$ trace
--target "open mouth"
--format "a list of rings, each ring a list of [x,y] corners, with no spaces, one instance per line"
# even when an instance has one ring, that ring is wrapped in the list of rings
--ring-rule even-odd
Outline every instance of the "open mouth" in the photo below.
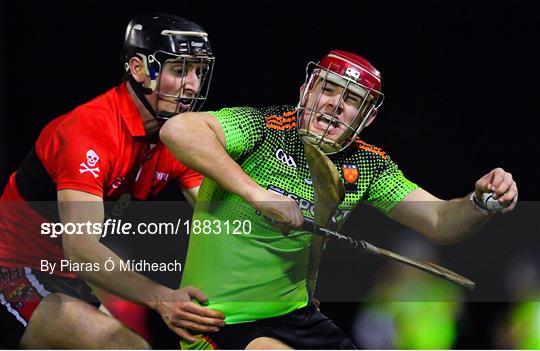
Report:
[[[177,106],[178,111],[183,112],[190,110],[190,108],[194,102],[194,97],[190,95],[191,96],[185,97],[181,97],[176,100]]]
[[[180,98],[178,99],[178,103],[189,106],[191,103],[193,99],[189,97],[185,98]]]
[[[316,116],[315,115],[316,123],[316,127],[321,130],[328,130],[328,132],[330,132],[335,129],[339,128],[339,122],[338,120],[327,115],[322,113],[321,113]]]
[[[177,110],[180,112],[184,112],[189,110],[190,106],[190,104],[188,103],[184,103],[179,101],[177,104]]]

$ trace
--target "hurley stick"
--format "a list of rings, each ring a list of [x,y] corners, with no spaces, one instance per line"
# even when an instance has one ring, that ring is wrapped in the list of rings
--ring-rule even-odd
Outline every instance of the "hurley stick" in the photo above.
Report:
[[[454,283],[472,290],[475,286],[475,283],[468,279],[439,265],[425,261],[412,259],[378,247],[361,240],[357,240],[349,236],[343,235],[332,230],[326,229],[335,211],[344,198],[344,187],[337,169],[330,159],[319,148],[308,142],[304,142],[305,153],[311,174],[314,190],[314,200],[315,204],[313,226],[314,227],[307,229],[315,234],[328,238],[335,239],[346,242],[350,245],[372,254],[388,257],[394,260],[437,276],[448,280]],[[310,221],[306,219],[306,225]]]

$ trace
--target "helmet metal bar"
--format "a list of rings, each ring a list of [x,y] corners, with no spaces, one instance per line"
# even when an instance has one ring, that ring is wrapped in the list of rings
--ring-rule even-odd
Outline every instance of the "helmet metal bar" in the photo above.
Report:
[[[190,111],[199,109],[208,95],[211,79],[214,59],[206,31],[199,25],[181,17],[169,14],[157,13],[148,13],[131,19],[126,29],[121,55],[127,72],[129,72],[129,60],[136,55],[144,61],[144,72],[150,79],[150,84],[140,84],[130,75],[128,79],[138,97],[153,116],[160,119],[166,119],[186,109]],[[183,76],[174,82],[181,83],[179,87],[168,92],[164,91],[162,70],[169,59],[183,60]],[[198,73],[198,88],[186,97],[186,70],[192,60],[201,66],[201,74]],[[176,106],[165,111],[158,111],[158,101],[150,103],[147,98],[149,94],[153,93],[172,102],[176,101]]]
[[[351,145],[365,127],[367,122],[377,108],[381,105],[384,98],[384,94],[377,90],[369,87],[344,75],[340,75],[332,70],[332,64],[327,68],[313,62],[309,62],[306,69],[305,87],[297,108],[299,119],[298,127],[300,135],[308,136],[312,143],[323,149],[325,153],[330,154],[336,153]],[[317,109],[325,89],[329,82],[340,87],[342,90],[335,106],[331,114]],[[337,118],[338,113],[345,102],[345,95],[350,93],[360,96],[361,100],[356,113],[350,125]],[[313,125],[320,114],[327,124],[326,128],[320,133],[313,132]],[[332,125],[339,125],[343,131],[337,140],[332,140],[328,137],[330,129]],[[311,93],[316,93],[316,99],[309,99]],[[369,102],[374,102],[367,111],[365,111]],[[315,92],[315,87],[319,87],[319,91]],[[303,123],[308,124],[300,128]],[[330,79],[331,76],[337,76],[334,78]],[[339,82],[335,81],[339,78]],[[359,88],[361,92],[357,91]]]
[[[213,69],[214,58],[205,56],[201,57],[194,57],[186,55],[175,55],[160,51],[168,56],[173,56],[173,58],[168,59],[161,64],[157,58],[154,60],[159,64],[161,68],[165,69],[166,65],[174,62],[174,60],[180,60],[182,64],[182,74],[180,84],[180,90],[178,94],[168,94],[161,91],[161,82],[162,74],[154,91],[159,97],[172,98],[177,104],[175,108],[175,114],[182,112],[195,111],[199,110],[204,103],[208,95]],[[200,80],[198,89],[193,92],[193,96],[185,96],[185,85],[188,72],[188,66],[189,62],[199,67],[201,71],[197,76]],[[159,112],[157,118],[162,119],[167,119],[171,117],[171,113],[158,111],[157,104],[154,110]],[[181,111],[181,104],[189,105],[188,111]],[[158,52],[153,55],[157,56]]]

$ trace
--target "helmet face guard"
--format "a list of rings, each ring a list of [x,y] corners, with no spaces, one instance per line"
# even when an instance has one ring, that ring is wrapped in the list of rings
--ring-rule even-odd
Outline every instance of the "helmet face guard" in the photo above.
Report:
[[[125,69],[129,74],[128,78],[139,98],[150,112],[158,119],[167,119],[180,112],[195,111],[201,109],[208,95],[212,75],[214,60],[207,34],[201,26],[177,16],[161,14],[151,14],[132,19],[127,28],[122,53]],[[131,75],[129,68],[129,60],[133,57],[139,57],[143,62],[145,73],[149,78],[148,82],[144,85],[136,82]],[[176,71],[174,75],[176,88],[173,93],[164,89],[163,76],[169,65],[174,65]],[[199,82],[197,90],[185,89],[186,78],[194,69]],[[160,99],[176,103],[176,107],[159,112],[157,102]],[[156,105],[152,106],[143,95],[157,94]]]
[[[175,55],[167,52],[159,51],[143,59],[147,68],[147,74],[150,78],[150,83],[146,87],[148,93],[155,93],[159,99],[166,100],[177,104],[174,111],[159,111],[155,105],[156,118],[161,119],[167,119],[181,112],[188,112],[200,110],[204,104],[208,95],[212,76],[214,61],[214,56],[202,55],[197,56],[191,55]],[[174,94],[167,92],[163,89],[162,79],[166,73],[173,70],[168,67],[174,66],[175,81],[178,88]],[[187,76],[194,69],[198,79],[198,87],[195,91],[186,89],[186,84]]]
[[[312,143],[329,155],[343,150],[351,144],[370,120],[374,117],[385,96],[380,92],[381,82],[379,72],[364,59],[358,55],[334,50],[319,63],[309,62],[306,68],[306,76],[300,101],[297,107],[298,122],[297,124],[300,136],[304,141]]]

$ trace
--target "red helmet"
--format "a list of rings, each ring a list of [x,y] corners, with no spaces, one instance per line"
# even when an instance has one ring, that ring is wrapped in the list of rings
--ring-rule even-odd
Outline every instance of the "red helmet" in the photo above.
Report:
[[[337,50],[333,50],[319,62],[319,66],[326,68],[335,73],[353,80],[366,87],[377,91],[381,91],[381,74],[375,67],[364,58],[354,53]]]
[[[314,143],[326,153],[336,153],[350,145],[369,121],[374,117],[383,100],[384,96],[381,91],[381,76],[379,71],[364,58],[356,54],[338,50],[333,50],[317,64],[310,62],[306,69],[306,79],[303,92],[298,107],[299,131],[304,140]]]

